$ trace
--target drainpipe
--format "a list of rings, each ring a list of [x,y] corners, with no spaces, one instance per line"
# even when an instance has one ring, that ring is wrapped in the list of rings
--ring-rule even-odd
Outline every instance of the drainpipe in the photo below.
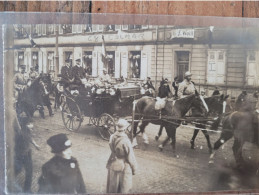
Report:
[[[59,27],[60,26],[56,25],[55,30],[56,39],[55,46],[56,54],[55,58],[56,62],[55,69],[55,79],[56,81],[58,77],[57,76],[59,73],[59,60],[58,45],[58,35],[59,31],[58,33]]]
[[[158,40],[158,24],[156,27],[156,34],[155,49],[155,65],[156,69],[155,67],[156,72],[155,77],[155,89],[157,89],[157,52],[158,48],[157,44]]]

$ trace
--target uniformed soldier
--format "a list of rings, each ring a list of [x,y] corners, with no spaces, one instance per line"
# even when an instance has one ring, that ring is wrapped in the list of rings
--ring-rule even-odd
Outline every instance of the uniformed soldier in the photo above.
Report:
[[[155,89],[153,85],[150,77],[147,77],[147,80],[145,84],[143,85],[147,85],[148,89],[153,89],[155,92]]]
[[[72,158],[71,142],[65,134],[61,133],[51,137],[47,140],[47,144],[51,147],[52,151],[55,155],[55,156],[42,166],[42,173],[38,181],[39,185],[39,193],[50,194],[56,194],[54,193],[63,194],[82,194],[86,193],[84,181],[77,161],[73,156]]]
[[[18,73],[15,74],[13,84],[14,82],[14,93],[15,99],[18,99],[19,95],[22,93],[25,88],[26,88],[27,84],[29,78],[26,72],[25,71],[26,66],[24,65],[20,65],[19,69],[20,69]]]
[[[38,72],[36,72],[34,67],[33,66],[30,70],[29,77],[32,81],[36,79],[39,75]]]
[[[82,85],[82,81],[81,80],[85,78],[85,71],[83,67],[81,65],[81,59],[79,58],[80,59],[76,59],[76,64],[72,69],[72,73],[74,80],[74,82],[73,83],[77,85]]]
[[[161,84],[159,88],[158,98],[159,97],[161,98],[170,97],[171,93],[170,87],[169,87],[168,83],[168,79],[166,78],[162,80],[160,84]]]
[[[70,85],[69,84],[73,82],[74,80],[72,73],[72,68],[70,66],[70,60],[68,59],[66,59],[65,62],[66,63],[65,66],[62,67],[61,72],[61,81],[63,84],[65,89],[66,88]]]
[[[192,75],[189,71],[185,73],[185,78],[179,85],[178,93],[178,97],[181,98],[186,97],[184,96],[195,94],[195,91],[196,89],[193,82],[191,81],[191,77]]]

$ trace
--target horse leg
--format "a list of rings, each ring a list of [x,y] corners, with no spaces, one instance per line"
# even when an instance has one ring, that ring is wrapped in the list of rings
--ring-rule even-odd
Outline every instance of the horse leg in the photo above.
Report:
[[[238,168],[239,168],[243,165],[244,161],[243,157],[242,156],[242,149],[243,143],[237,139],[235,137],[233,146],[232,148],[236,162]]]
[[[158,141],[158,140],[162,134],[162,131],[164,126],[162,125],[160,125],[160,129],[159,130],[158,135],[155,136],[155,140]]]
[[[220,147],[222,145],[231,138],[233,137],[233,133],[228,131],[226,132],[222,132],[220,138],[215,142],[214,147],[213,149],[215,150],[211,153],[210,157],[209,164],[213,164],[214,162],[214,157],[216,153],[216,149],[217,151]]]
[[[138,143],[137,142],[137,138],[136,140],[137,132],[136,134],[139,122],[134,122],[133,135],[132,145],[133,147],[137,147]]]
[[[149,141],[147,136],[145,132],[144,133],[145,127],[150,123],[146,121],[142,121],[142,124],[140,126],[140,132],[142,133],[142,137],[144,141],[145,144],[149,144]]]
[[[41,118],[45,119],[44,108],[41,104],[39,107],[39,111]]]
[[[199,129],[195,129],[193,135],[192,139],[190,141],[191,145],[191,149],[194,149],[194,145],[195,139],[198,133],[199,133]]]
[[[176,129],[175,127],[172,131],[171,137],[172,139],[172,144],[171,142],[172,146],[173,152],[174,157],[178,156],[176,154]]]
[[[167,136],[166,139],[162,142],[163,143],[158,146],[160,151],[162,152],[164,147],[168,142],[170,139],[171,138]]]
[[[203,130],[202,131],[202,132],[204,135],[207,141],[207,144],[209,149],[209,153],[212,154],[212,148],[209,135],[207,130]],[[205,126],[203,126],[204,128],[205,129]]]

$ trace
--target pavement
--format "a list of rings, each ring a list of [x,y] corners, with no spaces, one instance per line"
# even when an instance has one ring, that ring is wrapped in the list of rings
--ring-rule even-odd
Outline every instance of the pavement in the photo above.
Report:
[[[190,148],[190,140],[194,129],[183,127],[178,128],[176,136],[176,148],[178,157],[174,157],[169,143],[161,153],[158,149],[158,146],[166,136],[165,130],[157,142],[154,138],[159,129],[159,126],[151,125],[146,126],[146,132],[149,138],[149,145],[144,144],[141,136],[138,136],[139,148],[134,150],[139,168],[137,173],[133,178],[133,186],[132,193],[165,193],[188,192],[197,192],[231,190],[236,190],[259,189],[259,180],[254,173],[242,173],[233,168],[235,165],[232,150],[233,139],[228,142],[217,152],[214,165],[210,166],[208,163],[210,155],[208,151],[206,140],[203,134],[199,133],[196,139],[196,146],[194,150]],[[106,164],[110,154],[108,142],[102,139],[98,133],[97,127],[87,125],[88,121],[88,117],[84,117],[84,121],[78,132],[71,132],[65,129],[60,111],[56,111],[53,117],[46,116],[46,119],[41,119],[38,113],[35,113],[34,120],[34,127],[33,136],[35,140],[40,147],[39,151],[32,146],[33,169],[33,179],[32,192],[36,193],[38,189],[37,181],[41,173],[41,166],[50,159],[53,155],[50,151],[50,147],[46,144],[46,140],[51,136],[60,133],[67,133],[72,142],[72,146],[73,156],[78,160],[88,193],[94,194],[105,193],[106,189],[107,175]],[[249,143],[243,150],[245,159],[249,162],[254,163],[258,160],[258,148]],[[211,143],[214,143],[219,138],[219,133],[210,133]],[[18,183],[22,182],[23,174],[17,178]],[[47,115],[47,108],[45,112]]]

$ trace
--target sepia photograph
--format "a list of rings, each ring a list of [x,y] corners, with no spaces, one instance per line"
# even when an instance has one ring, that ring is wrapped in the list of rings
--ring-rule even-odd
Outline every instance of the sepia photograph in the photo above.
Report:
[[[104,24],[106,22],[97,24],[6,24],[2,26],[3,37],[5,125],[6,193],[61,194],[87,194],[122,193],[124,194],[163,193],[239,192],[259,189],[259,101],[259,28],[254,26],[198,25]]]

